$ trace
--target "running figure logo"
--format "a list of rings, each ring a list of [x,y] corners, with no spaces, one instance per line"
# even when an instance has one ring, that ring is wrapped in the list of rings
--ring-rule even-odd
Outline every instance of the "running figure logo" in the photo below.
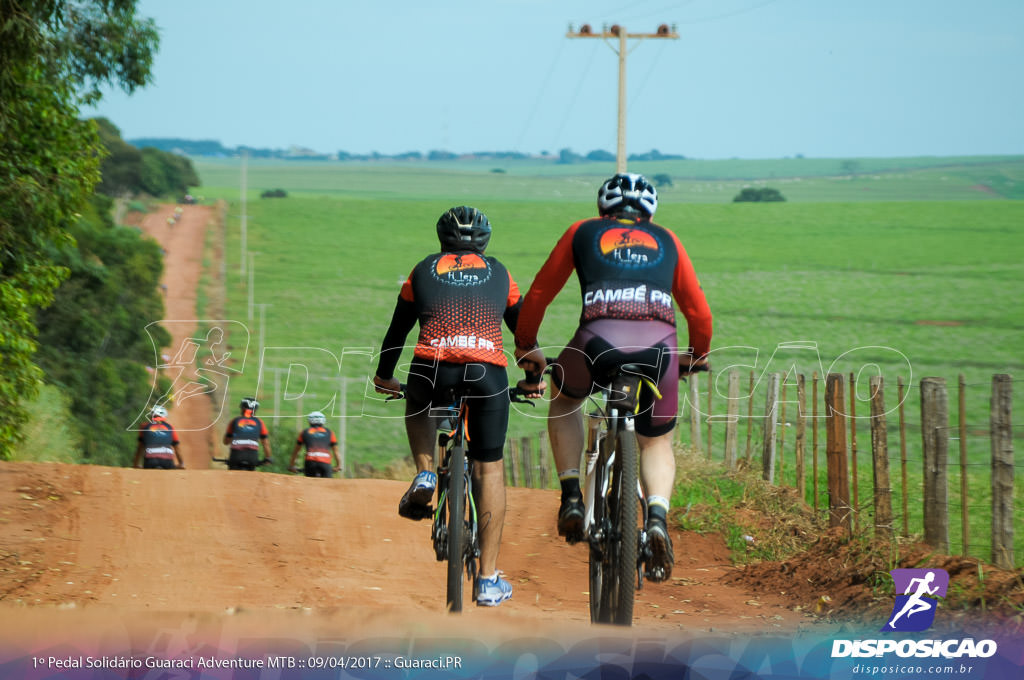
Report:
[[[893,631],[916,632],[925,630],[933,624],[938,599],[946,596],[949,580],[949,574],[943,569],[896,569],[889,572],[893,576],[896,595],[893,610],[890,619],[882,631]]]

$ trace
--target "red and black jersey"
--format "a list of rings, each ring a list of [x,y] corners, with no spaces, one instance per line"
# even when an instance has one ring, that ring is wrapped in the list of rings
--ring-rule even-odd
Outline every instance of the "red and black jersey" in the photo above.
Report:
[[[246,450],[255,451],[259,449],[260,441],[268,436],[268,430],[262,420],[251,415],[241,415],[230,422],[226,431],[226,436],[230,437],[230,448],[234,450]]]
[[[149,458],[157,458],[174,459],[174,448],[179,442],[176,432],[172,425],[160,416],[145,424],[139,433],[138,441],[142,444],[145,456]]]
[[[332,459],[332,446],[337,444],[337,439],[331,430],[322,426],[311,426],[302,431],[297,438],[297,443],[306,447],[306,454],[305,459],[315,461],[330,463]]]
[[[673,299],[678,303],[688,322],[689,342],[699,357],[710,349],[711,313],[689,258],[675,234],[669,230],[648,220],[627,220],[610,217],[600,217],[578,221],[565,232],[540,270],[524,300],[516,332],[517,345],[526,349],[536,344],[538,329],[546,308],[565,284],[574,268],[578,276],[583,304],[581,323],[602,319],[675,322]]]
[[[427,257],[416,265],[403,285],[391,324],[385,337],[377,373],[382,378],[391,378],[407,335],[418,320],[420,328],[413,356],[433,362],[464,363],[476,362],[507,366],[507,361],[503,348],[501,327],[502,319],[514,331],[521,297],[518,287],[506,268],[497,259],[472,252],[443,252]]]

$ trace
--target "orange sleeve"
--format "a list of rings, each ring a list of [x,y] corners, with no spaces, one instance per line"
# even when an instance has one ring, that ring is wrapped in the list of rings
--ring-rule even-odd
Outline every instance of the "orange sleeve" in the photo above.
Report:
[[[402,285],[399,296],[400,298],[409,302],[414,302],[414,298],[411,280],[412,276],[410,272],[410,275]]]
[[[515,346],[527,350],[537,344],[537,333],[547,307],[562,289],[575,267],[572,249],[573,239],[582,221],[572,225],[561,237],[533,281],[525,297],[520,312],[515,337]]]
[[[263,437],[267,437],[269,434],[268,430],[265,423],[261,418],[260,422],[261,430],[260,436]]]
[[[695,356],[700,357],[709,353],[712,334],[712,315],[699,281],[689,257],[675,233],[668,230],[677,249],[678,259],[673,279],[673,295],[687,321],[689,345],[693,350]]]
[[[522,295],[518,286],[512,277],[511,272],[508,272],[509,282],[509,291],[506,303],[506,307],[510,307],[519,302]]]

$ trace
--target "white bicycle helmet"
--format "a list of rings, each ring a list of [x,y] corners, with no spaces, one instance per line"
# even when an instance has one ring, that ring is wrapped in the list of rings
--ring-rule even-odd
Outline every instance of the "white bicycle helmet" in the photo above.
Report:
[[[168,413],[166,408],[162,405],[157,404],[152,407],[149,413],[149,418],[166,418]]]
[[[657,193],[655,187],[646,180],[642,175],[634,173],[619,173],[604,182],[601,186],[598,193],[598,204],[599,214],[603,216],[624,214],[629,215],[642,215],[652,219],[657,209]]]
[[[241,400],[240,404],[240,408],[244,411],[249,411],[254,415],[260,403],[253,397],[246,397]]]
[[[313,411],[308,416],[308,422],[310,426],[323,426],[326,421],[326,417],[322,412],[318,411]]]

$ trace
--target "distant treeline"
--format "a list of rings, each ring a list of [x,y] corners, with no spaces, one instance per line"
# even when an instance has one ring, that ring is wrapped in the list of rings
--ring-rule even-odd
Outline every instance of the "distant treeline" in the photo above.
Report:
[[[502,160],[536,158],[534,155],[511,151],[482,151],[460,154],[443,150],[432,150],[427,152],[411,151],[391,155],[374,152],[367,154],[358,154],[342,150],[331,153],[324,153],[305,148],[274,149],[240,146],[229,148],[214,140],[192,140],[177,138],[139,138],[128,141],[135,146],[141,148],[153,148],[180,155],[199,157],[235,157],[247,152],[250,158],[297,160],[378,161],[447,161],[465,159],[479,160],[484,159]],[[553,154],[544,150],[538,155],[559,164],[570,164],[592,162],[615,162],[616,154],[602,150],[594,150],[582,155],[567,148]],[[629,161],[684,160],[685,156],[674,154],[663,154],[656,149],[645,153],[630,154]]]

